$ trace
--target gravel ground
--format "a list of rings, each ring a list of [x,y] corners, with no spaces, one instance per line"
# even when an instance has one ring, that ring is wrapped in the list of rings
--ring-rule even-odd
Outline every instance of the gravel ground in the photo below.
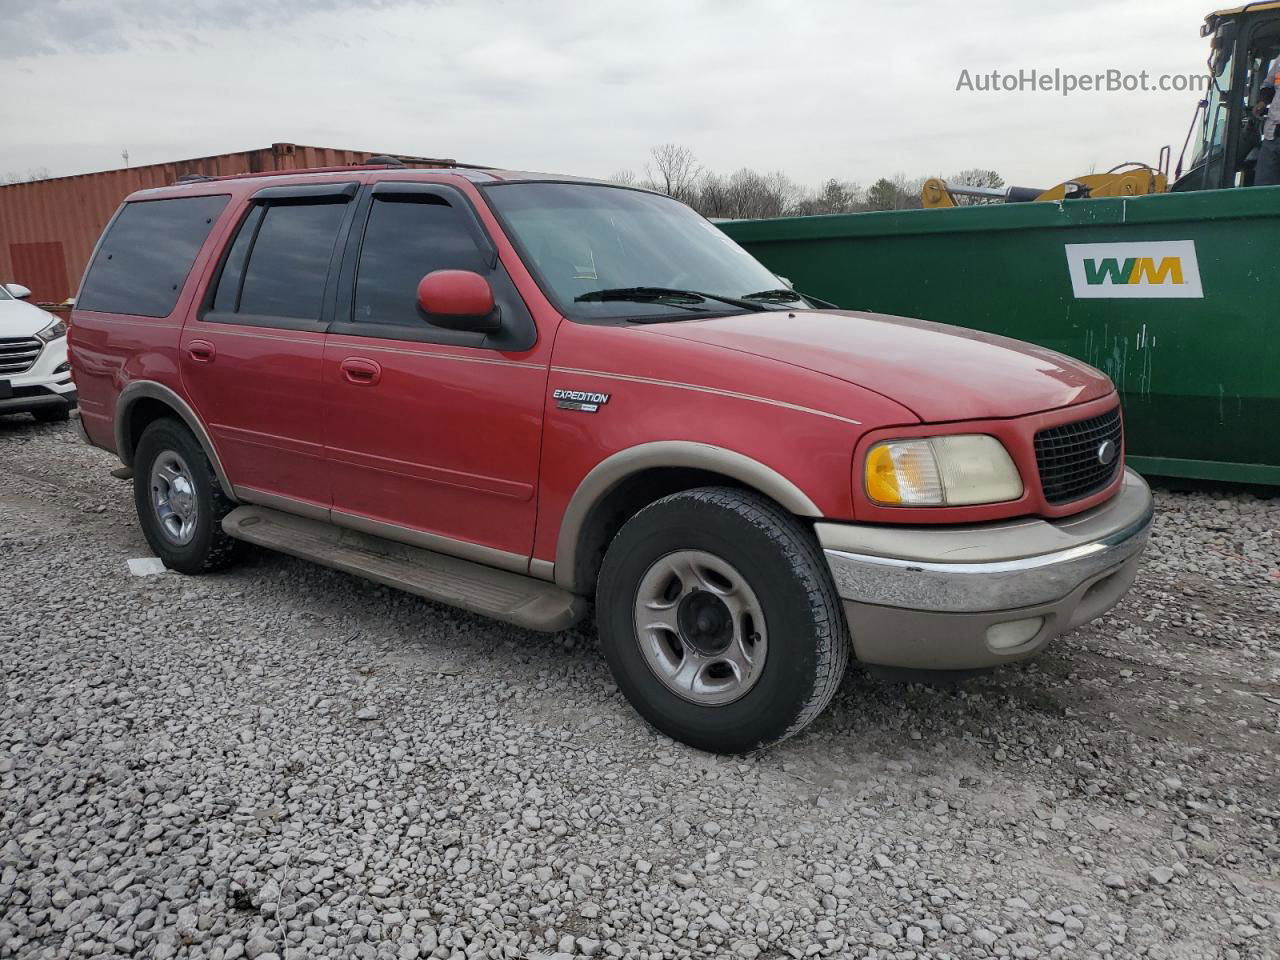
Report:
[[[525,633],[282,556],[260,553],[227,575],[130,577],[126,559],[146,555],[126,485],[109,477],[110,458],[80,444],[71,428],[0,417],[0,636],[5,694],[0,705],[0,958],[107,954],[199,958],[612,956],[617,957],[1280,957],[1280,502],[1244,495],[1162,493],[1150,558],[1130,598],[1110,616],[1062,640],[1037,661],[950,685],[896,685],[852,669],[831,709],[802,736],[759,756],[729,760],[696,753],[647,730],[612,685],[590,628],[556,637]]]

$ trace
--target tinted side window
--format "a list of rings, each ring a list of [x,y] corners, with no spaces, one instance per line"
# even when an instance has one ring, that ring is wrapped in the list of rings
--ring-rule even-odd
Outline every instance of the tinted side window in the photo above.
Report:
[[[214,223],[230,200],[226,194],[134,202],[127,204],[114,220],[102,241],[77,300],[79,309],[141,316],[164,317],[172,312],[191,268]]]
[[[251,244],[239,291],[238,312],[255,315],[319,320],[326,281],[334,248],[346,208],[345,202],[272,204],[265,208],[259,225],[250,216],[243,225],[229,256],[227,268],[235,266],[231,261]],[[238,280],[235,269],[225,269],[215,301],[221,308],[225,302],[223,286]],[[256,236],[245,241],[246,247],[241,247],[241,238],[256,227]]]
[[[489,274],[487,257],[478,248],[464,213],[449,204],[445,198],[433,195],[375,196],[362,244],[355,287],[354,321],[420,325],[426,323],[417,306],[417,285],[425,274],[441,269],[461,269]]]
[[[219,280],[212,308],[218,312],[235,312],[238,308],[242,278],[249,251],[257,234],[257,229],[265,208],[259,205],[251,206],[248,214],[243,221],[225,261]]]

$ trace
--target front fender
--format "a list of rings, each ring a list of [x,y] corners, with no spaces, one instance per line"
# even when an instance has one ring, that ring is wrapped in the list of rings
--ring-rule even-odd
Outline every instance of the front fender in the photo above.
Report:
[[[795,515],[821,518],[822,512],[809,496],[791,481],[772,468],[740,453],[709,444],[690,441],[655,441],[628,448],[613,454],[594,467],[584,478],[571,498],[562,518],[558,537],[554,570],[557,584],[571,590],[575,588],[577,554],[582,532],[593,506],[625,479],[650,469],[661,468],[685,468],[700,469],[730,477],[770,497]]]

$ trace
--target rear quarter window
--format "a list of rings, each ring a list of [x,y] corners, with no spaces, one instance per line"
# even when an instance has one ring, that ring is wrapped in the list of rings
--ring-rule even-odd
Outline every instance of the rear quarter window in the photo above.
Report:
[[[164,317],[172,312],[194,262],[217,219],[229,202],[227,194],[131,202],[125,205],[110,225],[98,249],[77,300],[77,309],[138,316]]]

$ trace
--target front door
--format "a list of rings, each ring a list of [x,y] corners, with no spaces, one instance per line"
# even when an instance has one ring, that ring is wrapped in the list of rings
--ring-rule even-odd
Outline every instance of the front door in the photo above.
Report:
[[[324,347],[323,375],[324,427],[335,522],[403,541],[514,570],[525,571],[532,551],[547,352],[535,350],[535,324],[463,193],[441,184],[383,182],[363,196],[344,260],[336,317]],[[489,334],[451,330],[429,324],[417,306],[416,287],[424,275],[438,269],[470,269],[488,278],[501,313],[503,330]]]
[[[221,267],[208,308],[183,330],[180,358],[184,386],[206,420],[226,471],[242,500],[274,503],[278,497],[322,512],[329,507],[330,488],[323,452],[324,434],[319,411],[325,329],[336,286],[338,239],[350,214],[355,184],[334,184],[315,188],[277,187],[261,191],[250,205]]]

